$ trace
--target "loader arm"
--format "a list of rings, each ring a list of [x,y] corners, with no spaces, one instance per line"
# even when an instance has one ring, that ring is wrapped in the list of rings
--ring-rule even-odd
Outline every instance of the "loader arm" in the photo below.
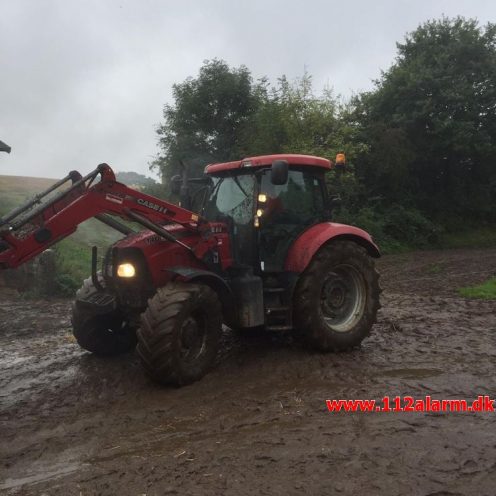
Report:
[[[214,243],[212,238],[202,237],[198,245],[192,248],[183,244],[162,226],[168,222],[177,223],[192,231],[208,230],[208,223],[197,214],[155,197],[142,193],[116,181],[114,173],[107,164],[100,164],[94,171],[84,177],[74,171],[33,199],[0,219],[0,269],[14,268],[28,261],[49,247],[76,231],[79,224],[94,217],[125,233],[127,227],[105,216],[108,214],[136,222],[170,241],[178,243],[201,259]],[[42,201],[46,196],[69,182],[73,181],[69,188],[61,191],[47,201]],[[100,181],[94,182],[99,175]]]

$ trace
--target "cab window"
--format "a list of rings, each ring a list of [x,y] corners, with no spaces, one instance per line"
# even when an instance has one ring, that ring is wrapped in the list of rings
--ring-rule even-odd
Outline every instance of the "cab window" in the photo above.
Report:
[[[266,201],[259,201],[258,208],[261,214],[260,218],[259,253],[261,265],[266,272],[283,270],[287,252],[292,244],[302,232],[312,225],[324,220],[324,180],[323,175],[310,171],[290,170],[287,183],[283,185],[272,185],[269,170],[262,177],[260,192]]]
[[[265,217],[266,222],[272,222],[286,224],[291,224],[301,226],[308,226],[321,220],[324,212],[323,181],[323,177],[309,171],[290,170],[288,178],[288,182],[284,185],[273,185],[270,180],[270,172],[268,171],[263,175],[261,187],[261,193],[265,194],[267,198],[265,203],[263,216]]]
[[[211,221],[223,221],[227,217],[231,219],[236,224],[240,224],[245,225],[252,222],[253,218],[253,207],[255,180],[252,175],[239,175],[222,178],[215,178],[210,195],[205,205],[204,212],[204,216]]]

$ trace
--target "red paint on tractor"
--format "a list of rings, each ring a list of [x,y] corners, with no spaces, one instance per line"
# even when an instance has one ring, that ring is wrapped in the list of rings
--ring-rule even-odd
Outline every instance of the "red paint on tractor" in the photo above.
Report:
[[[154,287],[161,287],[171,280],[171,274],[167,269],[171,267],[185,267],[209,271],[209,267],[192,252],[186,250],[181,246],[165,239],[148,230],[144,230],[128,236],[113,245],[116,249],[131,248],[137,248],[142,252],[147,263]],[[232,263],[229,236],[224,226],[216,223],[217,229],[215,243],[222,269],[226,270]],[[167,230],[183,243],[193,249],[204,242],[200,233],[191,231],[180,225],[167,225]]]
[[[231,171],[236,169],[258,167],[269,167],[275,160],[285,160],[290,165],[317,167],[329,170],[332,168],[332,164],[329,160],[319,157],[306,155],[292,154],[275,154],[273,155],[268,155],[245,158],[241,160],[223,163],[210,164],[205,169],[205,173],[213,175],[227,171]]]
[[[350,239],[365,247],[371,256],[377,258],[381,255],[379,249],[369,234],[363,230],[356,227],[335,223],[329,222],[315,225],[303,232],[290,248],[286,257],[285,270],[298,273],[303,272],[316,252],[326,243],[339,238]]]

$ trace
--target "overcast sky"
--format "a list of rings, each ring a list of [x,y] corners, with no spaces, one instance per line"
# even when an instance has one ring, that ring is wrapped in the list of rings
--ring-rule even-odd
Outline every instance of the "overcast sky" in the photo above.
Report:
[[[107,162],[119,171],[133,170],[149,175],[148,164],[157,152],[155,129],[162,117],[163,104],[171,101],[172,84],[196,75],[204,59],[221,58],[233,66],[246,65],[256,78],[266,75],[273,80],[284,73],[291,79],[301,76],[305,68],[312,74],[317,92],[326,84],[345,97],[372,87],[372,81],[393,62],[396,52],[395,43],[427,19],[459,15],[478,18],[482,24],[496,21],[496,1],[492,0],[394,0],[262,1],[208,0],[198,1],[170,0],[0,0],[0,138],[12,147],[12,154],[0,153],[0,174],[62,178],[71,169],[88,172],[101,162]]]

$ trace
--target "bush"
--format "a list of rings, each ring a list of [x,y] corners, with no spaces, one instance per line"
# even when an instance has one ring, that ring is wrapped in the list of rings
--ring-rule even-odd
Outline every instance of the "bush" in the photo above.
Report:
[[[421,248],[434,244],[438,241],[442,228],[426,218],[419,210],[412,208],[406,208],[400,205],[393,205],[385,214],[385,233],[392,238],[405,243],[409,246]]]
[[[383,253],[392,253],[404,251],[409,249],[426,247],[436,242],[442,230],[438,225],[428,219],[418,210],[397,205],[392,205],[388,208],[367,206],[354,211],[342,207],[336,215],[336,221],[346,223],[363,229],[371,234]]]
[[[72,275],[67,273],[61,273],[58,269],[55,279],[55,296],[69,297],[73,297],[82,284],[82,281],[77,279]]]

